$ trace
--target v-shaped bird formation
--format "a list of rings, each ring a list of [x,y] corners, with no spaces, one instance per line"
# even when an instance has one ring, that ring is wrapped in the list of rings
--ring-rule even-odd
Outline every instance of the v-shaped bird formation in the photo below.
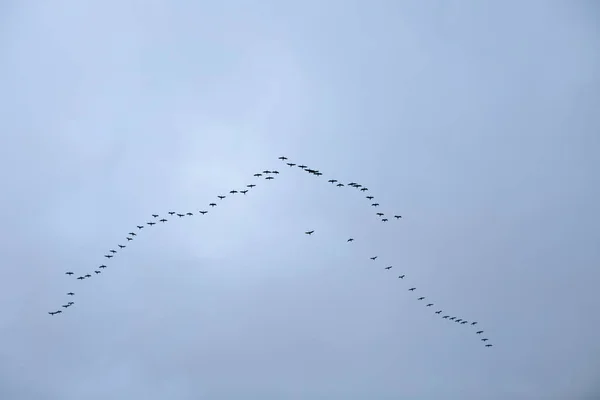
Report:
[[[152,219],[136,227],[138,233],[147,227],[152,227],[159,222],[163,224],[176,216],[179,218],[195,216],[194,212],[178,212],[170,210],[163,217],[159,214],[151,214]],[[433,313],[443,319],[460,325],[477,326],[479,322],[465,319],[436,307]],[[327,183],[339,188],[346,187],[351,188],[363,193],[368,192],[368,188],[356,182],[342,183],[336,179],[328,179]],[[283,156],[278,158],[291,168],[295,167],[317,177],[324,175],[318,169],[310,168],[306,165],[289,162],[287,157]],[[253,175],[256,178],[263,178],[267,180],[272,180],[280,173],[276,170],[264,170]],[[234,189],[228,192],[230,196],[245,195],[257,185],[253,183],[248,185],[242,190]],[[126,244],[117,244],[119,250],[111,249],[103,256],[109,260],[126,248]],[[429,298],[420,294],[415,300],[425,303],[424,308],[434,307],[437,303],[423,301]],[[368,193],[365,197],[370,205],[376,208],[380,206],[373,196]],[[131,232],[124,236],[127,244],[138,236],[134,228]],[[379,211],[373,214],[383,222],[389,221],[384,213]],[[96,275],[101,274],[108,265],[102,264],[92,271]],[[74,278],[80,281],[92,278],[91,272]],[[74,301],[69,301],[60,306],[65,310],[74,305]],[[408,283],[408,279],[406,273],[402,273],[396,278]],[[484,337],[479,339],[488,347],[494,346],[488,343],[489,339]],[[219,202],[227,198],[226,193],[216,196]],[[201,216],[209,213],[208,209],[197,211]],[[48,313],[54,315],[62,313],[61,308]],[[316,230],[308,230],[303,233],[309,236],[314,234]],[[379,256],[375,255],[369,258],[372,262],[377,262]],[[408,292],[415,292],[418,288],[409,285]],[[396,220],[400,220],[403,216],[396,214],[391,216]],[[71,270],[64,273],[71,278],[75,275]],[[475,335],[482,335],[484,331],[476,328]],[[217,207],[217,202],[212,202],[207,205],[212,208]],[[393,269],[393,265],[387,265],[383,269],[389,271]],[[351,243],[356,240],[351,237],[347,239],[347,243]],[[66,294],[71,297],[75,296],[75,292],[71,291]]]

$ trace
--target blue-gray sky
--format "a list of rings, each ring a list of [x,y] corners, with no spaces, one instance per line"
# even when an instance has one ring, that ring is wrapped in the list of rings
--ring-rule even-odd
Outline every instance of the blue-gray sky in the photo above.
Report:
[[[599,261],[600,45],[598,4],[580,1],[221,1],[6,1],[0,5],[0,157],[2,224],[0,291],[3,314],[0,327],[0,398],[5,399],[367,399],[592,399],[599,395],[600,364]],[[253,182],[259,185],[245,197],[227,198],[209,215],[178,219],[144,231],[100,276],[80,283],[66,278],[64,271],[92,271],[136,224],[146,222],[152,212],[199,211],[219,195]],[[443,321],[406,291],[408,284],[448,313],[478,321],[496,347],[485,349],[471,328]],[[329,178],[365,183],[387,214],[402,213],[403,220],[382,224],[360,192],[327,184]],[[320,178],[280,165],[278,155],[322,170]],[[45,314],[65,301],[67,290],[76,291],[75,306],[56,318]],[[276,168],[282,173],[270,182],[251,177],[257,171]]]

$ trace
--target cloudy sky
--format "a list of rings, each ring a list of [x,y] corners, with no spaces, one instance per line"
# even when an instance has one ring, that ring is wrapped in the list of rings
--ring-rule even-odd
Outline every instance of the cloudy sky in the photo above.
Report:
[[[599,294],[600,110],[600,7],[592,1],[260,1],[1,1],[0,5],[0,160],[2,225],[0,284],[0,399],[267,399],[478,399],[597,399],[600,394]],[[404,218],[382,223],[362,191],[327,184],[328,179],[365,184],[386,215],[401,214]],[[124,238],[137,225],[171,210],[195,214],[143,229],[133,242]],[[495,347],[485,349],[474,327],[449,322],[433,312],[437,310],[478,323]],[[280,155],[323,171],[318,178],[278,160]],[[64,271],[86,274],[106,262],[104,273],[81,282],[66,276]],[[72,289],[75,306],[52,318],[47,312],[61,308]],[[252,175],[267,168],[282,172],[271,182]],[[102,256],[120,243],[128,246],[109,261]],[[214,200],[220,204],[204,216],[197,213]],[[246,196],[227,192],[257,184]],[[436,305],[427,309],[418,294]]]

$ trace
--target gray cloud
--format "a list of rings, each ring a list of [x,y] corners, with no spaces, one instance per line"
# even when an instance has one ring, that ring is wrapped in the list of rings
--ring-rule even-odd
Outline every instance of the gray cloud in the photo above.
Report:
[[[142,398],[379,399],[472,399],[593,398],[598,395],[598,295],[598,158],[599,104],[597,6],[591,3],[527,2],[302,2],[229,2],[216,4],[185,2],[68,2],[3,6],[0,41],[4,62],[0,64],[2,223],[0,296],[4,309],[0,332],[0,399]],[[261,181],[245,198],[228,198],[206,216],[196,215],[145,230],[97,278],[74,283],[63,275],[66,270],[88,271],[106,260],[101,256],[153,212],[199,211],[220,194],[256,181],[251,174],[269,167],[282,173],[272,182]],[[485,350],[470,328],[440,320],[405,290],[409,283],[446,311],[480,323],[496,347]],[[401,213],[405,218],[382,225],[359,192],[329,187],[328,178],[365,183],[386,214]],[[319,179],[277,162],[279,154],[322,170]],[[68,289],[76,292],[75,307],[52,319],[45,312],[60,305]],[[396,278],[399,270],[407,275],[406,283]]]

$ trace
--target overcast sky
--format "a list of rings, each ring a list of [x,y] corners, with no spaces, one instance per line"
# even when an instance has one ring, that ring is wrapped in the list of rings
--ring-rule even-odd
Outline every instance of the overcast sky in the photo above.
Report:
[[[0,160],[2,225],[0,284],[0,398],[8,400],[135,399],[324,399],[575,400],[600,398],[600,299],[599,190],[600,152],[600,7],[593,1],[241,1],[102,1],[5,1],[0,3]],[[404,218],[382,223],[362,191],[328,184],[328,179],[365,184],[386,215],[401,214]],[[153,213],[168,217],[168,223],[145,228],[129,244],[124,237]],[[324,172],[319,178],[277,160],[281,154]],[[479,323],[475,328],[441,319],[445,313]],[[281,171],[272,182],[251,176],[265,169]],[[58,316],[47,315],[70,299],[76,304]],[[119,243],[128,245],[109,261],[102,256]],[[480,327],[495,347],[485,348],[475,330]],[[95,276],[80,282],[63,274],[67,271]],[[257,184],[246,196],[227,192]],[[195,212],[193,217],[176,218],[166,212]],[[104,262],[109,266],[97,276],[91,272]]]

